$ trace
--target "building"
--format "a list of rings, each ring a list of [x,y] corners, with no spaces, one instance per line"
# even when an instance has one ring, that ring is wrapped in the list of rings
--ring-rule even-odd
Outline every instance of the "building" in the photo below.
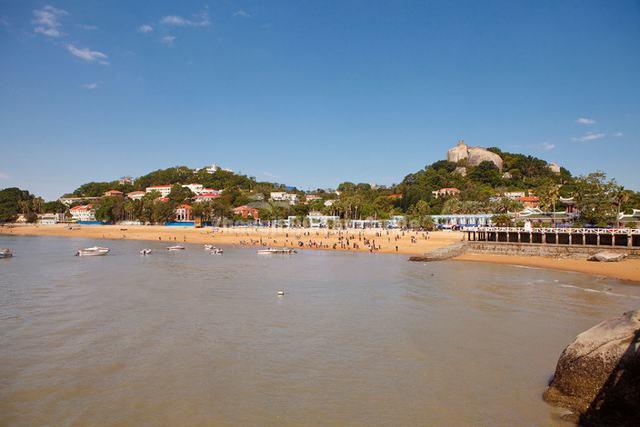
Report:
[[[401,200],[403,197],[404,196],[400,193],[395,193],[387,196],[387,198],[393,200],[393,201],[397,200]]]
[[[199,203],[211,201],[220,197],[220,192],[215,190],[211,190],[211,192],[206,192],[201,193],[194,198],[195,203],[196,202],[201,202]]]
[[[335,200],[331,199],[327,200],[324,201],[324,206],[329,207],[333,206],[333,205],[335,202]]]
[[[317,195],[305,195],[305,200],[307,203],[310,202],[320,200],[322,200],[322,197]]]
[[[449,196],[456,196],[460,194],[460,190],[454,187],[451,187],[447,188],[442,188],[438,190],[432,191],[432,195],[436,198],[444,197]]]
[[[430,215],[435,225],[450,227],[456,226],[460,227],[469,226],[491,226],[493,214],[477,213],[479,214],[454,214]]]
[[[70,208],[69,212],[74,220],[79,221],[96,221],[95,212],[91,203],[86,205],[80,205]]]
[[[187,188],[191,190],[193,193],[197,195],[203,192],[203,185],[194,183],[192,184],[190,184],[182,185],[183,188]]]
[[[340,220],[339,216],[324,215],[319,212],[310,212],[306,217],[309,224],[309,227],[314,228],[328,228],[329,226],[333,226],[337,224]]]
[[[183,204],[176,207],[175,212],[175,221],[178,222],[188,222],[192,221],[192,207],[187,204]]]
[[[511,191],[509,192],[504,192],[500,195],[504,198],[506,198],[512,200],[518,200],[518,199],[526,196],[526,193],[523,191]]]
[[[101,198],[99,197],[62,197],[58,199],[61,203],[68,207],[69,206],[76,203],[89,201],[98,200]]]
[[[119,179],[119,184],[123,185],[128,184],[132,184],[134,183],[134,179],[133,178],[129,176],[126,176]]]
[[[155,191],[156,191],[160,193],[162,197],[166,197],[170,194],[172,187],[172,185],[161,185],[157,186],[151,186],[146,188],[144,192],[149,193]]]
[[[38,218],[38,223],[42,225],[54,225],[60,222],[64,222],[64,214],[62,213],[44,213],[46,214],[39,215]]]
[[[126,196],[127,197],[130,199],[135,200],[141,200],[144,196],[146,194],[145,191],[132,191],[134,192],[127,193]]]
[[[519,197],[516,199],[522,203],[523,203],[524,208],[538,208],[540,205],[540,201],[539,197],[535,196],[522,196],[524,197]]]
[[[285,201],[292,205],[294,205],[298,202],[299,198],[298,194],[293,193],[281,192],[271,192],[270,195],[270,199],[273,201]]]
[[[106,197],[114,197],[121,196],[124,194],[120,191],[116,190],[109,190],[103,194]]]
[[[632,214],[628,214],[620,213],[618,217],[618,221],[625,225],[631,223],[635,223],[636,227],[634,228],[639,228],[640,226],[640,209],[633,209],[633,210]]]
[[[246,219],[250,217],[253,219],[259,219],[259,213],[258,209],[252,208],[246,205],[245,205],[234,208],[233,211],[234,215],[238,215],[242,217],[244,219]]]

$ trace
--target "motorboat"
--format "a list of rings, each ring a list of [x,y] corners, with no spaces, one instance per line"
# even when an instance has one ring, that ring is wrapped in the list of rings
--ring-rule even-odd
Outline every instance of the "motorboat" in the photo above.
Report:
[[[80,249],[76,252],[76,256],[102,256],[107,254],[110,250],[109,248],[96,246],[94,247],[84,248]]]
[[[142,255],[148,255],[152,253],[152,249],[146,248],[144,249],[142,249],[139,253]]]
[[[213,247],[209,252],[212,254],[223,254],[223,249],[215,247]]]
[[[204,250],[205,250],[209,251],[214,249],[215,247],[213,245],[209,244],[205,244],[204,246]]]
[[[8,248],[3,248],[1,249],[0,250],[0,258],[9,258],[13,256],[12,250]]]
[[[296,250],[289,248],[286,247],[282,248],[270,248],[262,249],[258,250],[258,254],[297,254]]]
[[[172,251],[185,250],[185,247],[180,245],[173,245],[175,246],[170,246],[165,249]]]

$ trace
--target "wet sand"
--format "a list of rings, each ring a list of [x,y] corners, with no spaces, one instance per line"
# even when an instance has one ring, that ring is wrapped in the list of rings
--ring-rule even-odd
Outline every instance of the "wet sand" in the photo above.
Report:
[[[249,228],[241,227],[218,229],[207,228],[152,226],[124,226],[116,225],[94,226],[76,226],[73,230],[64,225],[21,225],[10,227],[0,227],[0,234],[32,236],[54,236],[155,241],[183,243],[204,243],[224,245],[263,246],[288,246],[298,248],[301,241],[304,249],[352,251],[356,252],[393,253],[412,255],[419,255],[461,241],[464,234],[457,232],[432,232],[428,233],[393,230],[353,230],[341,231],[321,229],[293,229]],[[580,259],[482,254],[465,254],[456,260],[486,262],[500,264],[507,264],[578,272],[636,282],[640,282],[640,260],[632,259],[617,263],[595,263]],[[346,238],[349,238],[349,248],[344,243]]]

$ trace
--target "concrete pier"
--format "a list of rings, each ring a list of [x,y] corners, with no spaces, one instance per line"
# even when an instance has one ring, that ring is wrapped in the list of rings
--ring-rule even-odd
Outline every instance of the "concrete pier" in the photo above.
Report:
[[[513,227],[465,227],[463,231],[465,235],[465,239],[470,242],[487,242],[520,243],[566,246],[588,246],[618,248],[640,248],[640,229],[612,229],[590,228],[532,228],[528,229]]]

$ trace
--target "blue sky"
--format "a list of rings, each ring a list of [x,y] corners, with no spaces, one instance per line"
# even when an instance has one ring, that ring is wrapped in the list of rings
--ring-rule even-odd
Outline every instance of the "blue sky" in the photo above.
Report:
[[[557,162],[580,175],[600,168],[631,189],[640,190],[640,2],[636,1],[327,1],[43,1],[0,0],[0,187],[18,186],[52,199],[88,181],[114,179],[175,165],[202,166],[213,162],[264,180],[274,180],[302,188],[331,187],[344,180],[390,184],[442,157],[459,138],[471,145],[497,146],[504,150],[527,153]]]

